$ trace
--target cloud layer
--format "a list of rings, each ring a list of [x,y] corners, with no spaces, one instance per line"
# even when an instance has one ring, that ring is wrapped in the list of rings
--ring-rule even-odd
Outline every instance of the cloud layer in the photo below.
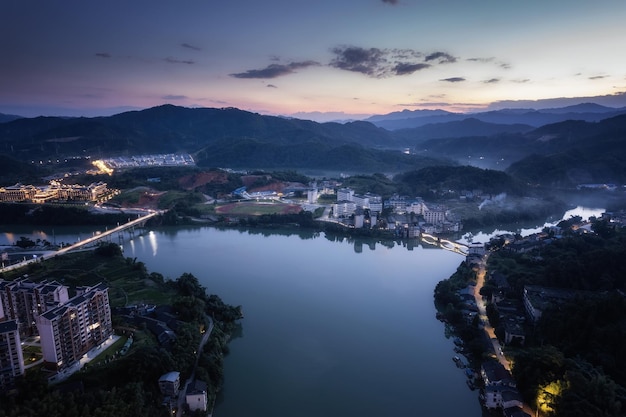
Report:
[[[340,70],[359,73],[374,78],[385,78],[395,76],[403,76],[427,69],[435,65],[454,64],[458,58],[446,52],[438,51],[427,54],[411,49],[377,48],[367,48],[349,45],[336,46],[330,50],[332,57],[330,61],[326,66]],[[275,63],[259,69],[252,69],[242,72],[229,74],[236,78],[269,79],[291,74],[297,70],[315,66],[323,66],[319,62],[310,60],[282,64]],[[280,60],[276,57],[272,57],[273,61]]]

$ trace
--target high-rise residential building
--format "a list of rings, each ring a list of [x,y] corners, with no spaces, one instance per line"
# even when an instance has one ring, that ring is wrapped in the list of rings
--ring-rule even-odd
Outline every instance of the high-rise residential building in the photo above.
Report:
[[[337,200],[338,202],[343,201],[353,201],[354,191],[353,189],[347,188],[341,188],[337,190]]]
[[[446,214],[445,210],[439,209],[436,209],[432,210],[428,210],[423,213],[424,219],[427,223],[436,224],[442,223],[445,219],[446,218]]]
[[[36,319],[39,315],[68,301],[69,299],[67,287],[55,281],[44,281],[37,283],[22,278],[21,280],[9,281],[0,280],[0,319],[5,318],[8,320],[17,320],[20,333],[21,336],[37,335]]]
[[[108,288],[104,283],[91,287],[77,288],[77,295],[64,304],[37,316],[37,327],[39,331],[44,363],[50,369],[59,370],[72,365],[91,349],[105,342],[113,333],[108,293]]]
[[[21,341],[18,329],[18,324],[16,320],[10,320],[8,321],[0,322],[0,392],[12,387],[16,377],[24,374],[24,366],[23,355],[21,347]]]

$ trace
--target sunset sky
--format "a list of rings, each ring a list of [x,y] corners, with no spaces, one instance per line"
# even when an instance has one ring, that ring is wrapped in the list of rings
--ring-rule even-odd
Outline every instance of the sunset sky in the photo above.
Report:
[[[156,0],[61,1],[5,0],[0,7],[0,112],[25,116],[50,115],[84,116],[106,115],[168,103],[189,107],[235,107],[264,114],[294,115],[322,119],[311,112],[333,113],[327,117],[372,115],[408,109],[443,109],[451,111],[477,111],[507,107],[552,107],[575,104],[576,100],[532,101],[580,97],[612,107],[626,107],[626,2],[622,0],[529,0],[522,2],[483,0],[235,0],[231,1],[191,0],[180,2]]]

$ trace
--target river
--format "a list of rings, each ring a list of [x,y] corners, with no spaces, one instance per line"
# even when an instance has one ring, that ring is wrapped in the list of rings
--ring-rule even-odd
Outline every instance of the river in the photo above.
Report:
[[[464,257],[428,246],[332,238],[316,233],[253,232],[199,227],[195,228],[161,228],[147,231],[124,244],[124,254],[144,262],[150,270],[174,279],[186,271],[194,274],[210,293],[218,294],[226,303],[243,306],[242,334],[230,341],[230,353],[225,360],[225,383],[214,412],[215,417],[372,416],[482,416],[476,393],[466,387],[464,373],[453,364],[453,342],[445,337],[443,325],[434,318],[433,291],[437,282],[450,276]],[[11,233],[0,234],[0,244],[10,244],[23,235],[31,238],[71,242],[96,234],[98,229],[58,229],[53,233],[12,229]]]
[[[272,416],[400,416],[413,415],[436,416],[481,416],[477,394],[466,387],[464,373],[453,365],[453,342],[445,337],[443,325],[434,318],[433,291],[437,282],[450,276],[463,258],[456,254],[439,249],[370,242],[327,239],[324,234],[265,234],[207,228],[160,228],[124,244],[124,254],[146,263],[150,271],[158,271],[172,279],[185,272],[193,273],[209,292],[219,294],[226,303],[244,306],[243,335],[232,340],[225,364],[225,385],[214,412],[219,417]]]

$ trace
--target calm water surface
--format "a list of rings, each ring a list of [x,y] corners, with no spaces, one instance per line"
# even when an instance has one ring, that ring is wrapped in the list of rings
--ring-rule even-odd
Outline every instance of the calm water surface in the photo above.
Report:
[[[217,293],[227,303],[244,306],[243,335],[232,340],[225,364],[225,385],[214,414],[218,417],[266,416],[270,417],[316,416],[481,416],[477,393],[467,389],[463,372],[456,368],[451,358],[454,354],[452,341],[445,338],[443,325],[434,318],[433,291],[437,282],[450,276],[462,260],[461,256],[440,249],[408,248],[400,245],[328,239],[324,234],[293,235],[265,234],[207,228],[187,229],[174,228],[154,230],[124,245],[125,255],[145,262],[149,269],[174,279],[186,271],[194,274],[210,293]]]
[[[232,339],[225,365],[225,385],[214,413],[215,417],[372,416],[481,416],[476,393],[466,388],[464,373],[453,365],[453,342],[445,338],[443,325],[434,318],[433,291],[437,282],[450,276],[462,260],[459,255],[427,246],[408,247],[392,242],[381,243],[328,238],[323,234],[297,234],[257,233],[207,228],[161,228],[144,234],[124,243],[125,256],[136,257],[154,271],[173,279],[185,272],[192,272],[208,290],[221,296],[227,303],[244,306],[243,335]],[[91,236],[104,228],[46,228],[9,226],[0,235],[0,245],[12,244],[22,236],[59,243],[72,243]],[[562,217],[598,215],[604,210],[579,207]],[[487,241],[492,234],[477,233],[461,240]]]

